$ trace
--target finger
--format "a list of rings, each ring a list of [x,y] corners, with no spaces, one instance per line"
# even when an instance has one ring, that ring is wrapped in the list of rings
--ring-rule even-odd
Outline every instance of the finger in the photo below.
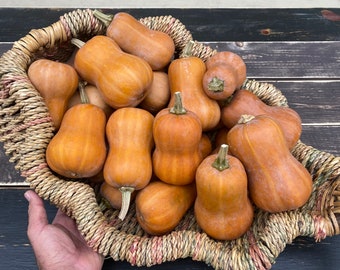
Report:
[[[34,191],[30,190],[27,190],[24,195],[26,199],[27,199],[29,203],[28,212],[28,227],[27,231],[29,238],[34,238],[34,235],[39,234],[48,223],[48,221],[46,211],[44,206],[43,201]]]
[[[72,234],[72,237],[74,237],[79,240],[85,243],[85,241],[83,237],[79,231],[76,224],[75,220],[74,220],[63,212],[62,210],[58,209],[57,213],[52,223],[52,224],[61,226],[66,229],[67,229],[68,232]]]
[[[52,223],[53,224],[59,224],[65,227],[70,229],[71,230],[76,230],[77,228],[74,220],[65,214],[62,210],[58,209],[58,210],[54,219]]]

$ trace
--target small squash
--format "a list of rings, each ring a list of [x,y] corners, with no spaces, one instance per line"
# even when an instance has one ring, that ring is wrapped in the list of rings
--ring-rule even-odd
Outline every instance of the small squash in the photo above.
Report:
[[[154,114],[158,113],[160,110],[166,108],[169,102],[170,98],[170,89],[169,84],[168,75],[166,72],[162,71],[154,71],[153,74],[153,79],[152,83],[149,88],[148,88],[146,97],[142,101],[139,106],[140,107]]]
[[[115,41],[108,37],[99,35],[93,37],[85,43],[77,39],[72,39],[71,42],[79,47],[74,60],[74,67],[83,79],[89,83],[96,86],[102,94],[105,102],[115,109],[126,107],[135,107],[143,100],[147,93],[147,89],[151,85],[153,78],[153,73],[151,67],[146,61],[139,57],[123,52]]]
[[[227,128],[233,127],[238,121],[243,114],[258,115],[264,114],[269,115],[274,118],[279,123],[281,127],[287,142],[289,148],[292,149],[299,139],[301,135],[302,129],[301,119],[298,113],[294,110],[288,107],[278,106],[270,106],[268,105],[253,93],[247,90],[243,89],[238,89],[234,94],[224,105],[221,110],[221,119],[224,124]]]
[[[157,181],[152,182],[137,194],[136,199],[136,213],[137,221],[145,232],[152,235],[163,235],[173,230],[179,223],[188,210],[194,203],[196,196],[196,190],[195,183],[180,186],[168,184],[161,181]]]
[[[222,127],[216,131],[215,138],[215,147],[219,149],[220,148],[222,144],[227,144],[227,136],[229,129],[225,127]]]
[[[38,59],[29,66],[27,73],[30,80],[34,86],[39,92],[43,98],[51,116],[54,125],[56,129],[59,129],[61,121],[65,112],[70,98],[77,90],[79,80],[76,70],[71,66],[67,64],[46,59]]]
[[[104,101],[103,97],[101,93],[96,86],[88,84],[81,83],[80,85],[79,83],[79,87],[83,87],[86,95],[87,95],[89,102],[90,103],[99,107],[104,111],[108,119],[114,110],[113,108],[106,103]],[[80,95],[81,91],[76,91],[73,95],[69,100],[67,107],[68,108],[81,103],[81,97]]]
[[[104,14],[96,10],[94,11],[94,15],[105,23],[107,27],[106,35],[116,41],[117,43],[124,51],[137,56],[147,61],[153,70],[161,70],[169,64],[174,55],[175,49],[175,45],[173,40],[167,33],[160,31],[150,29],[131,15],[125,12],[118,12],[113,16]]]
[[[202,133],[202,136],[200,142],[199,147],[202,157],[202,159],[206,157],[211,153],[212,149],[212,143],[210,138],[207,133]]]
[[[236,72],[232,66],[228,64],[220,63],[222,64],[215,65],[206,70],[203,77],[203,89],[207,96],[215,100],[225,100],[233,94],[237,87],[237,76]]]
[[[103,110],[95,105],[88,103],[81,103],[67,110],[62,120],[59,130],[49,143],[46,150],[46,158],[48,166],[55,172],[69,178],[89,178],[95,176],[102,170],[106,157],[107,152],[105,136],[106,115]]]
[[[224,126],[222,126],[216,131],[214,135],[214,150],[213,148],[212,153],[217,154],[219,150],[222,144],[227,144],[227,136],[229,129],[228,129]]]
[[[105,181],[104,180],[102,169],[100,172],[93,176],[87,179],[88,180],[90,185],[94,185],[101,184]]]
[[[230,51],[221,51],[208,58],[206,62],[207,69],[211,69],[214,66],[222,64],[226,64],[232,67],[234,70],[236,74],[236,88],[240,88],[242,86],[246,79],[247,74],[247,70],[246,65],[242,57],[237,54]]]
[[[195,177],[195,173],[198,166],[202,159],[202,153],[200,149],[200,145],[202,134],[202,126],[198,117],[192,112],[184,108],[182,102],[180,92],[175,92],[175,105],[171,108],[166,108],[160,111],[155,117],[153,128],[153,133],[155,144],[155,149],[153,153],[153,167],[155,175],[161,180],[169,184],[184,185],[188,184],[194,181]]]
[[[210,236],[218,240],[230,240],[235,239],[243,235],[250,227],[252,223],[254,215],[254,210],[251,202],[248,197],[247,182],[247,175],[243,165],[238,159],[227,154],[227,145],[223,144],[220,148],[219,153],[210,155],[204,159],[198,168],[196,174],[196,179],[197,197],[195,201],[194,210],[195,217],[199,226]]]
[[[151,153],[154,145],[152,129],[154,119],[153,115],[145,110],[138,108],[129,107],[118,109],[111,114],[106,126],[106,133],[109,146],[109,150],[103,171],[105,182],[121,191],[123,196],[121,211],[118,217],[123,220],[127,214],[130,203],[130,199],[131,193],[135,190],[139,190],[145,187],[149,182],[152,176],[152,162]]]
[[[229,130],[227,138],[231,154],[241,160],[247,172],[248,176],[250,197],[255,204],[260,208],[266,211],[273,213],[296,209],[300,207],[306,203],[310,196],[312,191],[312,180],[311,176],[307,170],[291,153],[286,143],[281,127],[275,119],[267,115],[252,116],[250,115],[243,115],[238,124]]]
[[[190,56],[190,42],[187,47],[184,49],[183,56],[171,62],[168,71],[171,95],[171,98],[168,106],[171,107],[174,105],[174,99],[175,101],[174,93],[178,91],[181,92],[182,99],[186,109],[191,111],[197,115],[201,122],[203,131],[208,131],[217,126],[220,120],[220,115],[221,113],[219,105],[216,100],[210,98],[204,93],[202,82],[206,67],[202,59],[194,56]]]

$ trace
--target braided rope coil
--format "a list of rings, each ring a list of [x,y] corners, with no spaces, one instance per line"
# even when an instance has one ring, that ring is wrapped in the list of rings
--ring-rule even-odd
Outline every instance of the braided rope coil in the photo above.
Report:
[[[38,58],[44,57],[61,61],[67,60],[73,50],[70,39],[76,37],[87,39],[95,35],[105,33],[105,27],[93,15],[91,9],[73,11],[62,16],[59,21],[45,28],[30,31],[27,35],[14,43],[13,48],[1,56],[0,64],[0,141],[4,144],[5,152],[21,173],[40,196],[60,208],[76,221],[79,229],[91,247],[105,256],[110,256],[115,260],[126,260],[133,265],[148,266],[181,258],[190,257],[194,260],[203,261],[217,269],[269,269],[287,243],[291,243],[297,236],[309,236],[319,240],[339,233],[340,193],[340,158],[318,150],[299,141],[291,153],[310,171],[314,180],[314,189],[310,200],[299,210],[275,214],[258,211],[251,229],[243,236],[233,241],[220,242],[213,240],[199,229],[191,209],[172,233],[161,237],[152,237],[144,233],[136,219],[133,205],[124,221],[119,221],[117,211],[107,207],[98,197],[94,189],[85,183],[62,179],[53,174],[47,165],[45,158],[45,150],[53,135],[53,126],[47,109],[42,99],[27,77],[27,69],[30,63]],[[188,42],[193,42],[191,34],[180,21],[170,16],[140,18],[141,22],[150,28],[168,33],[174,40],[177,52],[181,52]],[[243,86],[246,90],[252,91],[268,104],[274,106],[288,106],[287,100],[280,91],[270,84],[247,80]],[[193,50],[195,55],[205,60],[217,51],[199,42],[195,41]]]

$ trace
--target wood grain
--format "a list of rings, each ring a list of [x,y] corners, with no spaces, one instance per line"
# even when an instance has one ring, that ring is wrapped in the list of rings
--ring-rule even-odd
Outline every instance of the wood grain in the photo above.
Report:
[[[242,56],[247,65],[248,76],[257,79],[287,79],[291,80],[312,79],[340,79],[340,71],[338,67],[340,59],[340,52],[338,49],[339,44],[338,41],[308,41],[304,42],[290,41],[276,41],[274,42],[213,42],[207,43],[213,48],[220,50],[227,50],[232,51]]]
[[[171,15],[179,20],[186,25],[187,29],[191,31],[195,39],[203,41],[318,41],[340,41],[340,22],[331,20],[323,15],[323,9],[319,8],[303,9],[294,8],[288,9],[277,9],[273,8],[263,9],[233,9],[199,8],[193,9],[169,8],[165,9],[149,8],[141,8],[109,9],[101,9],[107,13],[114,14],[120,11],[125,11],[138,18],[153,16]],[[46,8],[42,9],[18,8],[0,8],[0,42],[5,41],[15,41],[27,33],[30,29],[45,27],[58,20],[61,15],[75,9],[50,9]],[[340,14],[340,8],[333,8],[329,10],[336,14]]]

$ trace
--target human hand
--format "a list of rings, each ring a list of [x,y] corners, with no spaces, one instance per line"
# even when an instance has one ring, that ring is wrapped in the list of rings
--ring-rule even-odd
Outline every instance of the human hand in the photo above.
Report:
[[[60,210],[59,209],[51,225],[48,223],[46,211],[44,207],[43,201],[33,190],[27,190],[24,195],[29,202],[28,213],[28,225],[27,234],[35,254],[39,269],[46,270],[60,269],[67,270],[74,270],[78,269],[85,270],[87,269],[92,270],[100,269],[102,268],[104,257],[93,251],[86,243],[83,237],[78,230],[74,221]]]

